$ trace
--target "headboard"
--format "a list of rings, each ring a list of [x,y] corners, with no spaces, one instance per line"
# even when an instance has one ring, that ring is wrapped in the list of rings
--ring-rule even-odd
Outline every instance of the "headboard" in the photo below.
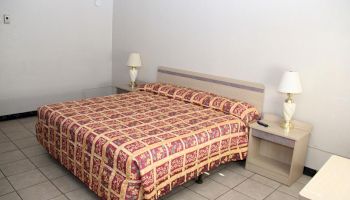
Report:
[[[194,72],[166,67],[158,67],[157,82],[168,83],[200,90],[213,93],[218,95],[247,102],[253,105],[257,108],[259,112],[263,112],[264,97],[264,93],[265,87],[263,84],[251,82],[244,81],[222,77],[210,75]]]

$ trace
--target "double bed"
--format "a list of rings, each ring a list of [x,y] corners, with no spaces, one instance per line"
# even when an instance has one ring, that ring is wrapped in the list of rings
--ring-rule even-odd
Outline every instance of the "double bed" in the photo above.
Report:
[[[259,84],[229,79],[164,67],[159,67],[157,83],[143,84],[136,92],[65,102],[43,106],[38,109],[38,122],[36,126],[37,138],[53,158],[57,160],[84,183],[102,199],[158,199],[176,187],[207,172],[227,162],[245,159],[247,155],[249,123],[258,119],[263,104],[264,86]]]

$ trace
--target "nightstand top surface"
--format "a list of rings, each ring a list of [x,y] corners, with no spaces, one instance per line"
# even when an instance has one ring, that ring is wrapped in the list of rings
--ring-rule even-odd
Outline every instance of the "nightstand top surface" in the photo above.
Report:
[[[294,126],[294,128],[288,131],[282,128],[280,125],[282,118],[276,115],[270,114],[264,114],[263,120],[260,120],[265,123],[266,123],[270,126],[268,127],[264,127],[256,123],[257,122],[250,124],[251,128],[262,131],[268,133],[280,136],[286,138],[294,140],[298,140],[310,134],[312,130],[312,125],[308,123],[295,120],[291,120]]]
[[[133,88],[128,84],[130,83],[118,83],[113,85],[113,87],[121,89],[126,91],[133,92],[137,90],[138,86],[144,84],[148,82],[141,81],[137,81],[137,86]]]

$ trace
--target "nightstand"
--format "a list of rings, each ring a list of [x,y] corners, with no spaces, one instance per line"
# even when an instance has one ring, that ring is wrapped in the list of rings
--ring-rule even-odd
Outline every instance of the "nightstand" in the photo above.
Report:
[[[248,155],[246,163],[246,169],[277,181],[286,185],[290,185],[298,179],[302,175],[306,156],[309,138],[312,129],[312,125],[304,122],[293,120],[294,128],[289,131],[289,132],[280,127],[281,118],[278,116],[270,114],[265,114],[264,117],[263,122],[268,124],[270,127],[264,127],[256,123],[250,125],[249,143],[248,150]]]
[[[147,82],[139,81],[137,82],[137,86],[133,88],[131,87],[130,87],[129,83],[123,83],[114,85],[114,86],[116,89],[116,93],[119,94],[125,93],[132,92],[136,91],[139,85],[145,84]]]

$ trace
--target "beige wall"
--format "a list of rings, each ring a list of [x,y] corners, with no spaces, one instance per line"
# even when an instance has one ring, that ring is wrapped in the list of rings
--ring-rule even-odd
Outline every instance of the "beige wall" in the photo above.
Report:
[[[314,129],[309,146],[306,166],[318,169],[331,154],[337,154],[343,156],[350,157],[350,88],[348,82],[350,78],[350,0],[289,0],[285,1],[275,0],[181,0],[168,1],[162,0],[116,0],[114,4],[113,53],[113,82],[119,82],[128,81],[127,68],[125,64],[129,52],[137,51],[142,54],[144,65],[139,74],[140,79],[154,81],[156,77],[156,67],[160,65],[176,67],[211,74],[264,83],[266,85],[265,112],[281,113],[283,96],[276,91],[281,76],[284,71],[290,69],[300,71],[304,92],[296,97],[297,107],[295,118],[313,123]]]
[[[4,115],[35,110],[39,105],[71,99],[77,99],[85,97],[106,94],[110,93],[112,59],[112,28],[113,0],[102,0],[102,7],[96,7],[93,0],[0,0],[0,14],[1,18],[0,27],[0,116]],[[2,23],[2,14],[10,14],[12,24],[6,25]]]

